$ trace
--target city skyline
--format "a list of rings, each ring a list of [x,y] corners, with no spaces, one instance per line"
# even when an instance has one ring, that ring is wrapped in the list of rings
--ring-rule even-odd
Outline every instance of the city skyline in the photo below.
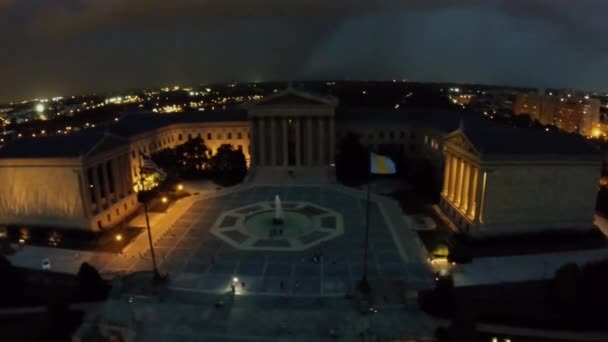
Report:
[[[490,3],[475,1],[437,1],[430,4],[419,1],[368,3],[363,1],[307,2],[290,2],[289,6],[277,1],[267,1],[252,7],[238,1],[216,4],[180,0],[169,3],[161,1],[128,2],[61,1],[51,6],[40,1],[18,2],[0,1],[1,28],[7,33],[3,43],[13,51],[1,57],[0,70],[8,81],[0,87],[0,101],[78,93],[99,92],[151,85],[223,82],[265,81],[273,79],[406,79],[420,81],[502,84],[513,86],[569,88],[600,90],[608,88],[601,76],[608,67],[604,28],[598,23],[604,4],[588,1],[569,3],[562,1],[497,1]],[[586,14],[584,22],[576,15],[582,11]]]

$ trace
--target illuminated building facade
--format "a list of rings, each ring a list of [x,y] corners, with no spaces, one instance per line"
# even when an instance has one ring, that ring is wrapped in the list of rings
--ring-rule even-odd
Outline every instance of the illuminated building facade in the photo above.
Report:
[[[332,174],[337,141],[350,132],[356,133],[363,144],[376,151],[395,151],[409,158],[423,158],[431,161],[441,192],[440,208],[460,230],[474,234],[499,233],[545,229],[590,228],[601,167],[600,155],[582,139],[557,133],[531,131],[500,126],[474,115],[432,110],[361,108],[340,107],[336,98],[311,94],[290,88],[238,109],[175,114],[130,114],[107,126],[69,135],[19,140],[0,150],[0,174],[6,181],[0,184],[0,224],[13,225],[46,226],[69,229],[99,230],[114,226],[129,217],[139,207],[135,196],[141,176],[139,170],[139,153],[150,154],[180,145],[190,138],[200,137],[214,153],[221,144],[230,144],[243,151],[250,166],[258,172],[318,172]]]
[[[527,114],[533,119],[544,125],[554,125],[567,132],[575,132],[585,136],[596,136],[599,129],[600,122],[599,118],[600,100],[574,94],[557,94],[540,92],[542,93],[537,93],[519,94],[516,99],[513,110],[514,115],[518,115]]]

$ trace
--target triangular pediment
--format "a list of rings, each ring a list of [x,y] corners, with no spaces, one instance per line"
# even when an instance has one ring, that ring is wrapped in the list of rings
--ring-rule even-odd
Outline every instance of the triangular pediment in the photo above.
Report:
[[[123,139],[119,137],[109,134],[105,134],[98,142],[98,143],[89,150],[85,155],[87,156],[91,156],[115,149],[123,146],[128,143]]]
[[[451,145],[462,149],[477,156],[481,155],[477,149],[463,131],[457,130],[447,135],[445,139],[446,144],[450,144]]]
[[[338,103],[336,98],[329,96],[324,96],[310,93],[305,91],[292,88],[288,88],[284,90],[270,95],[250,104],[251,107],[289,106],[296,106],[307,105],[318,106],[320,105],[336,107]]]

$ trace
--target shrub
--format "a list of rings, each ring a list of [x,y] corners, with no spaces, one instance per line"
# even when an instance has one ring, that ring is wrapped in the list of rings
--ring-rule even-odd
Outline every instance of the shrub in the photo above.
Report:
[[[582,278],[582,274],[577,264],[571,263],[572,264],[567,264],[559,268],[555,274],[552,283],[552,293],[551,291],[552,302],[556,304],[559,308],[570,311],[575,309],[579,300],[579,292],[580,282]]]
[[[101,277],[98,271],[94,267],[89,264],[85,262],[81,266],[77,275],[79,283],[79,287],[81,296],[86,300],[96,300],[105,299],[108,294],[110,287]]]
[[[13,266],[10,262],[4,255],[0,255],[0,279],[2,283],[2,291],[0,291],[0,303],[5,303],[10,302],[13,297],[15,296],[15,292],[19,292],[25,285],[25,281],[23,273],[19,268]]]

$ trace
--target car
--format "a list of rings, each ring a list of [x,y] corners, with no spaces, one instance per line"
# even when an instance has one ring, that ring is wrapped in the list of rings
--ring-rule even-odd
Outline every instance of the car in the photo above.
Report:
[[[41,267],[42,265],[42,270],[46,271],[50,271],[51,269],[51,262],[49,258],[45,258],[42,260]]]

